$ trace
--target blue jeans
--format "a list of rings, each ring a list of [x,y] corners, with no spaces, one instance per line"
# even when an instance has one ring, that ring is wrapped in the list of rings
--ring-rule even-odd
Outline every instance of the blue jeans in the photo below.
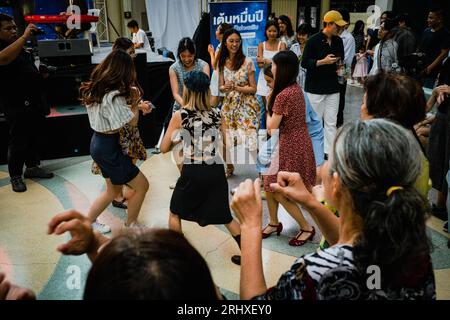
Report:
[[[257,171],[261,174],[265,174],[268,170],[270,166],[272,158],[272,155],[278,146],[279,141],[279,137],[278,133],[274,135],[271,138],[264,142],[260,145],[260,148],[256,162]]]

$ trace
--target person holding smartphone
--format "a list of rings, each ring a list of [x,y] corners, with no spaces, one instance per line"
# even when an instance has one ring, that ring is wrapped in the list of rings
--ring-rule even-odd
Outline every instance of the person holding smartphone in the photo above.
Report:
[[[340,89],[338,78],[338,67],[337,63],[345,57],[343,42],[339,35],[341,28],[347,24],[343,19],[341,14],[337,11],[330,11],[324,15],[323,23],[324,29],[318,33],[309,38],[304,49],[301,66],[306,69],[305,89],[314,111],[324,123],[325,140],[324,145],[325,158],[329,154],[337,130],[336,126],[339,107]]]

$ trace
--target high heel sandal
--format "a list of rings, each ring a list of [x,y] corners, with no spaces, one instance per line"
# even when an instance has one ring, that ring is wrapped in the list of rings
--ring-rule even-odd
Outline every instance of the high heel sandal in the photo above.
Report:
[[[302,246],[306,243],[314,238],[315,234],[315,229],[313,226],[311,231],[300,230],[300,232],[293,238],[289,241],[289,245],[292,246]],[[310,235],[304,240],[299,240],[299,237],[304,233],[309,233]]]
[[[283,227],[282,223],[277,224],[279,225],[274,225],[268,224],[262,231],[262,239],[265,239],[269,237],[274,233],[276,233],[279,237],[283,229]],[[269,233],[264,233],[264,229],[265,230],[269,227],[276,228],[276,230]]]

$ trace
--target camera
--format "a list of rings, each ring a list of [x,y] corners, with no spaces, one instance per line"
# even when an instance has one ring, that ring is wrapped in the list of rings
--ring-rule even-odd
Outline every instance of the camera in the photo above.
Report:
[[[49,74],[51,75],[56,73],[57,69],[58,68],[54,66],[50,66],[41,63],[39,66],[39,72],[42,74]]]
[[[34,36],[44,35],[45,33],[43,29],[39,28],[31,30],[31,35]]]

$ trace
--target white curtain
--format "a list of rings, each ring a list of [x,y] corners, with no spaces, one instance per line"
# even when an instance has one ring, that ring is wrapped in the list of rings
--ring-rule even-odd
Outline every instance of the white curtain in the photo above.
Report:
[[[155,40],[155,49],[165,47],[174,52],[175,56],[179,40],[184,37],[192,37],[198,25],[200,20],[201,0],[146,0],[146,4],[147,14],[149,22],[149,26]]]

